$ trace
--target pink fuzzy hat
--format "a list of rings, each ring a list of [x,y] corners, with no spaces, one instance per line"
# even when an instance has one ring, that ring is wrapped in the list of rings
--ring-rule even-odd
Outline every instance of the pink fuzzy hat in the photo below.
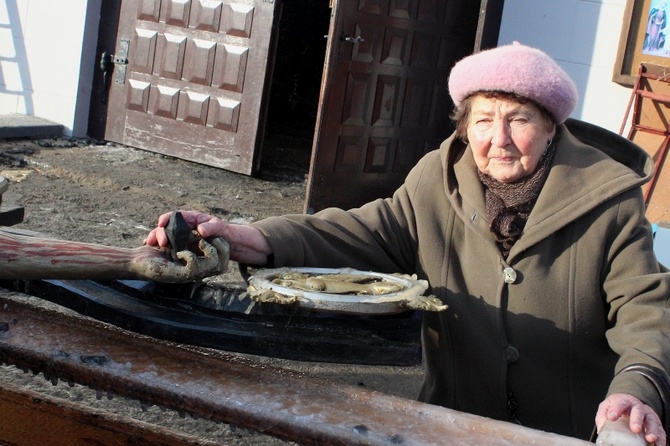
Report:
[[[502,46],[473,54],[461,60],[452,68],[449,79],[449,91],[456,107],[471,94],[480,91],[501,91],[514,93],[532,100],[547,109],[554,117],[558,124],[564,123],[578,102],[578,95],[576,87],[565,71],[550,57],[541,50],[515,43],[511,45]]]

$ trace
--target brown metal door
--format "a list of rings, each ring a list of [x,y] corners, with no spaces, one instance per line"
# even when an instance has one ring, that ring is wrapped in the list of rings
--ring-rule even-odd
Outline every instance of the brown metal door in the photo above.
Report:
[[[121,3],[115,53],[111,63],[114,69],[108,82],[109,87],[105,139],[164,154],[245,174],[252,174],[256,169],[256,153],[261,141],[266,95],[266,84],[271,65],[273,28],[275,19],[276,2],[272,0],[125,0]]]
[[[375,198],[389,196],[402,182],[407,173],[423,154],[436,148],[452,129],[448,116],[452,108],[447,89],[447,74],[454,62],[473,51],[481,3],[465,0],[333,0],[331,27],[314,142],[305,210],[310,213],[331,206],[347,208],[357,206]]]

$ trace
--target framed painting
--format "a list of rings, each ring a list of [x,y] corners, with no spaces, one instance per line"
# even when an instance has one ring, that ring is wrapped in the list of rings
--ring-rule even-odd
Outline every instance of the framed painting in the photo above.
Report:
[[[641,63],[670,67],[670,28],[666,29],[666,25],[670,25],[670,9],[668,0],[628,0],[626,4],[623,23],[613,75],[613,81],[626,86],[633,86]]]

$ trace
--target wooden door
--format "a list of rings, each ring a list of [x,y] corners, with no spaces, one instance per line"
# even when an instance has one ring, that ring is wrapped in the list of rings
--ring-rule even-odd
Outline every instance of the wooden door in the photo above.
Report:
[[[271,69],[273,37],[277,4],[274,0],[123,0],[121,4],[113,59],[106,62],[114,67],[107,81],[108,94],[105,110],[104,139],[245,174],[251,174],[256,170],[262,135],[267,87]]]
[[[448,116],[453,106],[448,95],[447,84],[448,72],[456,61],[473,51],[481,4],[470,0],[333,0],[331,25],[313,148],[305,210],[310,213],[331,206],[347,208],[357,206],[375,198],[389,196],[402,182],[407,173],[423,154],[438,147],[440,142],[452,132],[452,126]]]

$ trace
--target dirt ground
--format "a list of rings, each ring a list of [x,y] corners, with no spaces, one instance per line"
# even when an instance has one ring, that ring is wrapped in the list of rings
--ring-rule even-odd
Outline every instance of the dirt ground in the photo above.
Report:
[[[259,178],[254,178],[115,144],[88,140],[59,138],[36,140],[0,140],[0,174],[10,180],[9,190],[2,195],[3,203],[25,207],[25,219],[17,227],[64,239],[126,247],[138,246],[155,223],[159,214],[176,209],[197,209],[233,222],[249,222],[273,215],[302,212],[306,186],[307,160],[296,149],[305,150],[303,142],[287,139],[277,142],[271,156],[266,156]],[[35,390],[117,413],[129,414],[139,420],[166,426],[185,433],[231,445],[264,445],[285,444],[283,441],[230,426],[182,417],[169,411],[165,412],[155,407],[144,408],[136,401],[121,398],[99,399],[95,391],[81,386],[70,387],[66,384],[53,385],[42,377],[24,373],[11,366],[1,366],[0,371],[0,385],[5,381],[20,384]],[[307,372],[335,382],[364,386],[371,389],[411,398],[415,397],[421,378],[420,367],[390,367],[308,363],[259,357],[258,360]],[[235,265],[231,265],[229,277],[232,282],[241,280]]]

